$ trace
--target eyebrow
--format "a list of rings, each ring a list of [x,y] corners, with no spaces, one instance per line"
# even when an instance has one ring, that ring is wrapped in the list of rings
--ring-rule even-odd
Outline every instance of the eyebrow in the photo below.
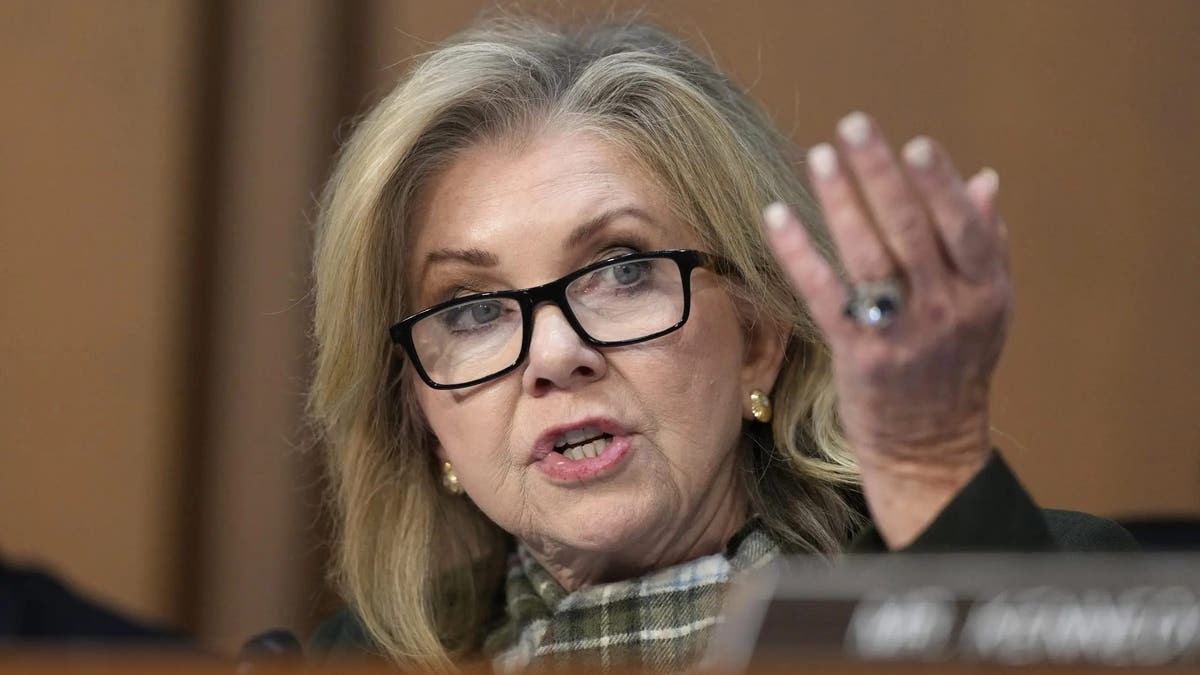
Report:
[[[499,263],[499,259],[494,253],[478,248],[455,249],[451,248],[442,248],[428,252],[423,262],[421,276],[423,278],[431,265],[441,262],[456,260],[462,261],[474,266],[483,267],[496,267]]]
[[[620,217],[631,216],[650,224],[657,223],[652,216],[640,208],[632,206],[626,206],[608,210],[586,221],[574,229],[567,239],[564,246],[568,249],[574,248],[589,240],[609,225],[614,220]]]
[[[619,217],[630,216],[651,224],[656,223],[655,219],[645,211],[637,207],[629,206],[607,210],[583,222],[572,231],[564,243],[564,248],[570,249],[577,247],[592,238]],[[494,253],[478,248],[441,248],[429,252],[423,261],[420,278],[424,278],[431,265],[452,260],[461,261],[477,267],[496,267],[499,263],[499,257]]]

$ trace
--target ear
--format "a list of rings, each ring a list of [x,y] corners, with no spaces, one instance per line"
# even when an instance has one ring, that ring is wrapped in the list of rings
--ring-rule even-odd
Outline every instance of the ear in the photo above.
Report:
[[[418,420],[424,436],[424,447],[433,451],[436,461],[436,465],[439,471],[443,464],[450,461],[441,442],[433,430],[425,410],[426,403],[424,397],[428,392],[418,382],[411,368],[406,371],[404,385],[407,391],[405,399],[406,413]]]
[[[425,426],[427,438],[427,443],[426,447],[432,449],[436,460],[436,466],[440,469],[443,464],[450,461],[443,446],[426,421]]]
[[[756,389],[770,394],[779,375],[791,333],[790,327],[785,323],[769,317],[762,312],[755,312],[744,321],[745,342],[741,375],[743,418],[749,420],[754,419],[750,409],[750,393]]]
[[[424,431],[426,445],[424,446],[433,450],[439,471],[443,463],[450,461],[441,442],[433,431],[424,412],[424,410],[419,403],[415,407],[415,412],[419,415],[420,421]]]

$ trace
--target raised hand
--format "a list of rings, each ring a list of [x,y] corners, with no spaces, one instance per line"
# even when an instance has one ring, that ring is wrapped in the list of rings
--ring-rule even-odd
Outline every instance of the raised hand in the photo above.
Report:
[[[819,144],[808,152],[809,173],[845,272],[845,279],[822,256],[799,221],[781,203],[768,207],[764,215],[770,242],[777,258],[807,303],[831,348],[843,430],[860,464],[867,500],[883,538],[893,547],[909,543],[986,461],[989,451],[988,401],[991,378],[1002,348],[1012,305],[1005,227],[994,209],[998,182],[995,172],[986,168],[969,181],[962,180],[947,154],[932,140],[920,136],[906,144],[899,162],[877,125],[863,113],[853,113],[839,122],[837,145]],[[864,322],[845,313],[855,287],[869,291],[888,286],[901,290],[897,307],[890,307],[886,297]]]

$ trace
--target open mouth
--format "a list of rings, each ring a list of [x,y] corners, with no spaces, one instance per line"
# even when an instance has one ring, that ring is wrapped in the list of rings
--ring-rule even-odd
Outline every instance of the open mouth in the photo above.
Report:
[[[572,486],[589,485],[593,481],[617,473],[634,451],[633,434],[623,425],[610,418],[596,416],[574,423],[547,430],[535,444],[534,465],[548,478],[560,486]]]
[[[554,452],[559,453],[572,460],[576,461],[599,456],[607,448],[613,437],[612,435],[601,432],[598,428],[589,426],[582,429],[569,431],[559,436],[555,443]]]

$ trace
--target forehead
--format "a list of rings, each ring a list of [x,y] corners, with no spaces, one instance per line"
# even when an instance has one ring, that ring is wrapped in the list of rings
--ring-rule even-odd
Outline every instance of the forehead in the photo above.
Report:
[[[621,155],[612,145],[582,133],[558,133],[536,138],[520,146],[495,143],[480,144],[464,151],[428,184],[413,225],[415,230],[410,269],[417,275],[428,252],[443,249],[477,249],[494,253],[502,264],[525,259],[540,249],[559,250],[573,229],[605,213],[628,209],[643,211],[650,220],[636,219],[647,235],[680,246],[694,245],[692,233],[672,216],[666,194],[634,162]]]

